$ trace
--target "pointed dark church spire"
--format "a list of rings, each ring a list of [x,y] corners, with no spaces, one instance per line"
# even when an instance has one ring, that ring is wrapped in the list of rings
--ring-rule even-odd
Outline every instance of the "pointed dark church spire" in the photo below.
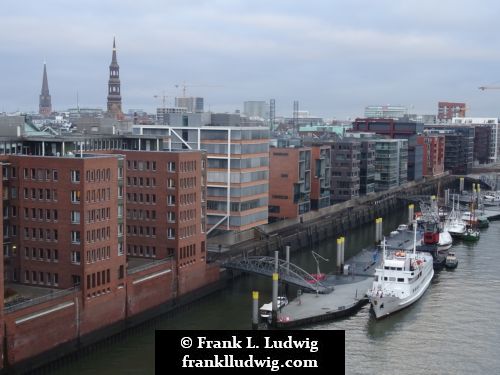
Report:
[[[107,102],[107,112],[115,116],[119,116],[122,114],[121,101],[120,85],[119,72],[119,66],[117,62],[115,37],[113,43],[112,60],[109,69],[108,91]]]
[[[49,91],[47,73],[46,67],[46,63],[44,62],[43,78],[42,85],[41,93],[39,99],[39,113],[46,116],[52,114],[51,97]]]

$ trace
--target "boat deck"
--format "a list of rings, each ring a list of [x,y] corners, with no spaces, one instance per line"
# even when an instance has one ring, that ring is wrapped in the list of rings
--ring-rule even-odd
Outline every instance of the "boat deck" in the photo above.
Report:
[[[387,249],[399,249],[409,251],[413,249],[414,240],[414,233],[411,229],[407,231],[399,232],[392,236],[386,237],[386,243]],[[417,231],[417,243],[419,243],[423,237],[423,232]]]

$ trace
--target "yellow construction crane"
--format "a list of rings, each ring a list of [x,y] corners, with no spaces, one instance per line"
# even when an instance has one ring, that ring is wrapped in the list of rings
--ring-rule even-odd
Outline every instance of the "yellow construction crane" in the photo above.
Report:
[[[190,84],[186,84],[186,82],[182,82],[184,83],[173,85],[177,88],[182,87],[182,97],[186,97],[186,88],[191,87],[224,87],[220,85],[200,85]]]

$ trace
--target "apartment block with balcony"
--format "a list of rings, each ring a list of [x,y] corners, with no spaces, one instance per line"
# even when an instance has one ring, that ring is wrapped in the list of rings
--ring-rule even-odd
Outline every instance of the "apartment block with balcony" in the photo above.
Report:
[[[298,146],[296,147],[291,147],[271,147],[269,153],[270,167],[269,190],[269,220],[274,221],[291,218],[295,218],[311,210],[310,196],[311,190],[311,148]]]
[[[313,143],[309,145],[311,148],[311,170],[312,174],[311,189],[311,211],[330,206],[331,174],[331,147],[329,144]]]
[[[331,180],[331,203],[346,201],[359,196],[360,184],[360,161],[361,145],[359,141],[355,139],[345,138],[345,139],[333,142],[331,145],[331,163],[332,167]]]
[[[379,192],[388,190],[399,186],[407,182],[407,172],[408,158],[407,141],[399,139],[377,139],[375,142],[375,191]]]

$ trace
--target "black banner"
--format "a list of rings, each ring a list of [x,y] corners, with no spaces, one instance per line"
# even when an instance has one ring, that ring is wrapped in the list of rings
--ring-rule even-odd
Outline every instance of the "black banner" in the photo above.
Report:
[[[290,331],[263,330],[257,331],[218,331],[156,331],[155,362],[156,374],[178,373],[183,374],[202,374],[206,371],[214,370],[222,374],[230,374],[242,372],[249,374],[263,374],[267,373],[288,374],[328,374],[332,375],[345,373],[345,331],[328,331],[312,330]]]

